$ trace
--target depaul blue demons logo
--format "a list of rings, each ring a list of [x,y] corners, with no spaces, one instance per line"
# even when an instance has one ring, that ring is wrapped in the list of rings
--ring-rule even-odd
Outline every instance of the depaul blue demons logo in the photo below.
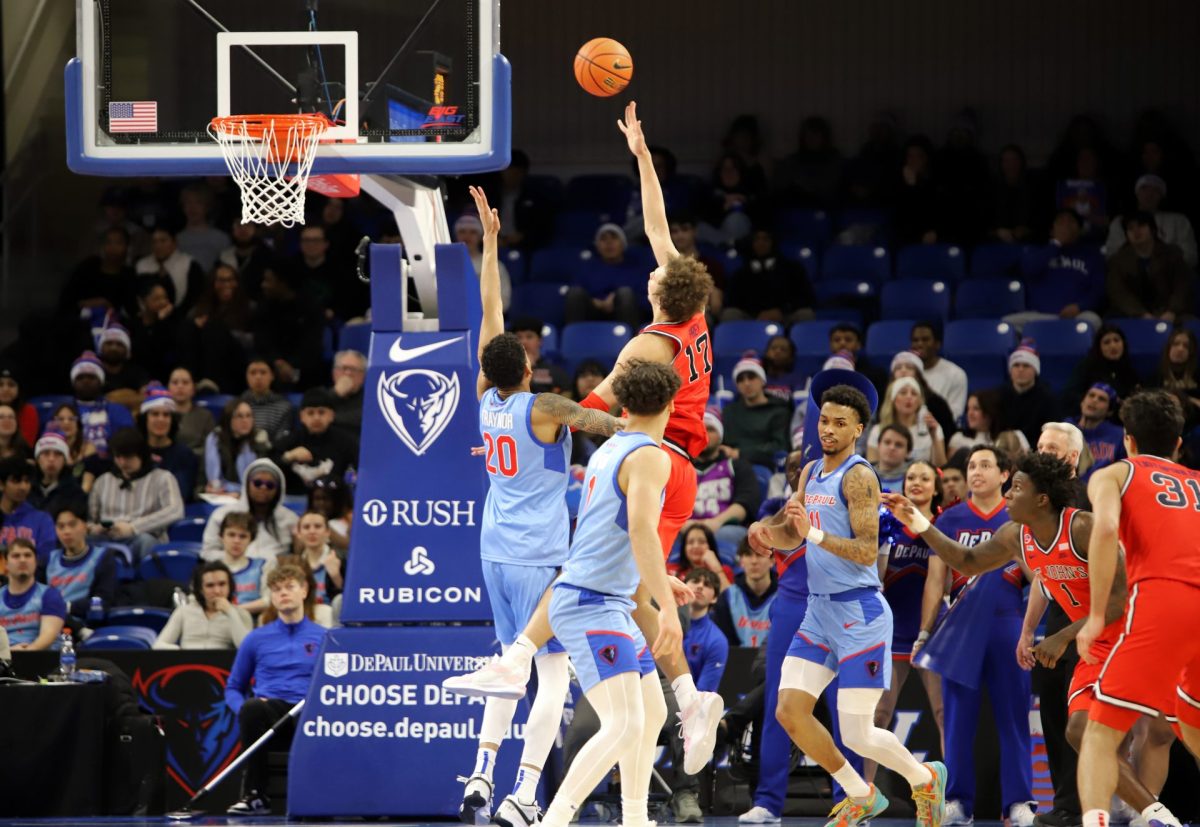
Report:
[[[412,368],[391,373],[381,373],[377,390],[378,403],[385,419],[399,438],[415,455],[420,456],[435,442],[448,425],[456,410],[460,395],[460,387],[457,374],[446,375],[430,369]],[[389,348],[389,356],[393,362],[404,363],[459,341],[462,337],[409,348],[402,347],[399,339]]]

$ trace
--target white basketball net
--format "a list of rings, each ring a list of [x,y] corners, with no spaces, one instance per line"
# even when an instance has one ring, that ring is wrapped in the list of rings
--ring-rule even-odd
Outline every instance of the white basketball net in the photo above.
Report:
[[[288,227],[304,223],[306,189],[320,139],[329,124],[319,116],[245,116],[232,118],[216,118],[209,125],[209,133],[220,145],[230,173],[242,191],[242,223],[279,224]]]

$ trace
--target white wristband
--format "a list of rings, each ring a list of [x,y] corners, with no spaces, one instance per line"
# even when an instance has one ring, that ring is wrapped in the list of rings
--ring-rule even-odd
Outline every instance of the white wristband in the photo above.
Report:
[[[912,530],[918,534],[922,534],[931,527],[931,523],[924,515],[919,512],[916,512],[913,521]]]
[[[918,633],[918,635],[915,642],[922,643],[929,639],[931,632],[923,630]]]
[[[815,545],[821,545],[825,537],[825,533],[821,530],[811,526],[806,536],[807,541]]]

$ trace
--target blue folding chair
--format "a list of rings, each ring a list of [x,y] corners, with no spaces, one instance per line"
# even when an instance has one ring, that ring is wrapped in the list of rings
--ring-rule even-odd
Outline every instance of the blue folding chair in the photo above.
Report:
[[[186,584],[190,579],[195,566],[201,562],[200,551],[201,543],[180,543],[159,544],[138,565],[139,576],[144,580],[165,579]]]
[[[960,246],[950,244],[937,243],[905,246],[896,256],[896,277],[906,279],[921,279],[944,280],[955,282],[962,280],[965,275],[965,252]]]
[[[880,313],[882,319],[945,319],[949,316],[950,298],[950,282],[943,280],[909,279],[900,279],[883,285],[880,300]]]
[[[885,320],[876,322],[870,325],[866,334],[865,352],[868,358],[877,364],[889,364],[896,353],[910,349],[912,327],[917,321],[909,319],[907,320]]]
[[[978,245],[970,257],[969,271],[971,278],[988,277],[1012,277],[1020,274],[1020,263],[1023,252],[1023,245],[998,242]]]
[[[80,651],[123,650],[151,650],[157,637],[157,632],[143,626],[104,626],[79,645]]]
[[[533,282],[574,283],[585,262],[591,258],[591,251],[577,246],[556,246],[538,250],[532,254],[528,272],[528,281]]]
[[[1109,320],[1125,333],[1129,354],[1138,373],[1144,376],[1152,374],[1159,363],[1173,328],[1172,324],[1161,320],[1129,318],[1116,318]]]
[[[342,350],[354,350],[365,355],[369,353],[371,325],[365,322],[344,325],[340,332],[338,340],[338,348]]]
[[[171,612],[164,608],[153,606],[122,606],[112,608],[107,611],[101,628],[120,627],[128,626],[133,627],[143,627],[151,630],[156,633],[161,632],[170,617]]]
[[[891,277],[891,260],[886,248],[876,245],[834,245],[825,251],[821,264],[821,279],[847,278],[871,281],[876,284],[881,284]]]
[[[66,395],[43,395],[30,398],[29,403],[33,405],[38,414],[40,426],[44,427],[52,417],[55,410],[62,404],[74,404],[74,396]]]
[[[540,319],[544,322],[556,325],[563,325],[566,295],[570,286],[566,284],[557,284],[546,282],[524,283],[513,287],[511,308],[510,313],[515,316],[530,316]]]
[[[713,353],[716,358],[731,357],[739,357],[746,351],[751,350],[762,356],[770,339],[775,336],[783,334],[784,328],[778,323],[752,320],[745,321],[730,321],[721,323],[713,332]]]
[[[228,394],[209,394],[211,395],[197,396],[194,401],[197,405],[208,410],[215,420],[219,422],[225,407],[234,397]]]
[[[813,320],[793,323],[788,335],[796,346],[798,355],[818,355],[824,358],[830,356],[829,345],[830,331],[838,324],[839,320]]]
[[[510,248],[501,253],[501,258],[509,274],[511,282],[515,285],[524,282],[527,276],[528,262],[528,257],[521,249]]]
[[[1094,330],[1087,322],[1076,319],[1053,319],[1026,322],[1023,327],[1022,336],[1033,340],[1040,355],[1044,360],[1047,355],[1068,357],[1078,360],[1085,356],[1091,347],[1094,336]]]
[[[954,310],[955,319],[973,318],[1000,317],[1025,310],[1025,291],[1021,282],[1015,279],[979,279],[962,282],[955,289]]]
[[[548,324],[543,324],[542,331],[542,335],[541,354],[548,360],[552,362],[558,362],[560,357],[559,338],[559,326]]]
[[[821,249],[828,244],[832,236],[832,219],[828,212],[818,209],[787,208],[779,211],[775,219],[775,236],[782,242],[792,242],[812,248]]]
[[[172,543],[198,543],[202,541],[204,529],[209,518],[200,516],[188,516],[168,526],[168,537]]]
[[[576,209],[591,209],[609,213],[613,215],[624,215],[629,203],[633,188],[633,182],[628,176],[611,174],[593,174],[577,176],[569,180],[566,187],[566,202]]]
[[[597,229],[603,224],[614,221],[613,214],[607,211],[592,209],[569,209],[560,212],[555,221],[554,242],[556,246],[592,247]]]
[[[568,369],[573,371],[582,360],[595,359],[608,367],[613,365],[621,350],[634,332],[625,323],[599,322],[579,322],[563,328],[561,335],[560,357]]]
[[[1016,333],[1010,324],[994,319],[965,319],[952,321],[946,325],[943,335],[943,353],[947,359],[959,365],[967,374],[969,388],[975,390],[994,387],[1004,382],[1007,356],[1016,343]]]

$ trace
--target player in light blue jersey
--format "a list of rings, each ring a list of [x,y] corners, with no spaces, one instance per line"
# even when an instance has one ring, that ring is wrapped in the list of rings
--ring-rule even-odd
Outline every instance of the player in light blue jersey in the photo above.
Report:
[[[648,827],[647,800],[658,735],[666,719],[666,704],[653,662],[638,662],[645,645],[633,617],[634,597],[640,581],[658,604],[658,635],[652,646],[654,657],[681,647],[682,632],[658,537],[658,524],[672,463],[660,446],[680,381],[672,366],[633,358],[612,386],[629,419],[626,430],[604,444],[589,462],[575,535],[560,579],[555,583],[550,604],[550,624],[555,636],[567,649],[586,697],[596,712],[601,726],[576,755],[541,823],[546,827],[567,827],[586,797],[617,763],[622,779],[622,822],[625,827]]]
[[[476,389],[480,404],[479,420],[489,487],[483,511],[480,557],[499,642],[504,650],[512,646],[568,555],[569,521],[566,499],[572,427],[605,435],[617,433],[622,423],[605,412],[587,409],[554,393],[531,394],[532,367],[522,345],[512,333],[504,333],[497,254],[498,213],[490,208],[482,190],[471,188],[485,232],[480,277],[483,310],[478,351],[480,366]],[[535,657],[539,689],[528,718],[520,767],[512,793],[496,808],[495,820],[504,827],[525,827],[537,818],[536,790],[541,771],[558,731],[569,681],[566,656],[558,642],[552,639]],[[492,779],[497,751],[511,723],[520,694],[509,698],[489,697],[485,703],[475,768],[466,780],[460,818],[469,825],[491,821]]]
[[[776,715],[795,743],[839,782],[848,796],[832,812],[828,827],[851,827],[883,813],[888,801],[849,764],[829,733],[813,714],[817,700],[836,676],[839,683],[836,707],[843,741],[849,749],[896,771],[911,783],[920,826],[940,827],[945,807],[946,767],[939,762],[924,765],[916,760],[891,731],[874,726],[874,713],[890,680],[891,663],[892,615],[883,597],[877,568],[880,489],[875,471],[853,450],[870,416],[870,404],[861,391],[847,385],[836,385],[823,393],[818,424],[822,457],[809,463],[801,473],[796,493],[779,514],[751,526],[749,538],[755,549],[794,549],[807,542],[809,602],[807,612],[790,646],[782,669]]]

